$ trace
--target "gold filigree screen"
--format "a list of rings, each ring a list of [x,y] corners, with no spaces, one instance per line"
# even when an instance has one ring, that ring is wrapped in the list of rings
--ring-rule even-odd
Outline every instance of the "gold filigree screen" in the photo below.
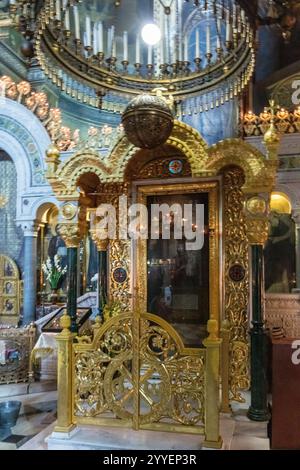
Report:
[[[245,181],[244,171],[237,166],[225,168],[223,175],[224,214],[223,223],[223,238],[225,261],[224,274],[225,284],[225,317],[229,320],[231,333],[230,344],[230,372],[229,384],[232,400],[243,401],[239,390],[249,388],[250,384],[249,375],[248,318],[249,292],[249,246],[246,229],[246,221],[244,213],[244,208],[245,196],[242,189]]]
[[[167,431],[174,431],[204,433],[205,409],[205,363],[206,351],[201,349],[190,351],[185,349],[179,336],[169,324],[155,315],[134,313],[120,315],[106,322],[98,332],[92,344],[74,344],[74,366],[73,373],[75,378],[73,394],[73,423],[83,424],[114,425],[133,427],[137,429],[159,429]]]

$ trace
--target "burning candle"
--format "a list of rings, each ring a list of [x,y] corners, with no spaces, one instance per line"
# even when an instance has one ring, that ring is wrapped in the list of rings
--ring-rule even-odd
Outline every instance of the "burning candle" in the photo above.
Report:
[[[56,19],[60,21],[61,19],[61,4],[60,0],[56,0],[55,7],[56,5]]]
[[[70,30],[70,13],[68,7],[65,12],[64,22],[65,28],[66,30]]]
[[[230,13],[228,9],[227,13],[226,24],[226,41],[229,42],[231,41],[231,28],[230,17]]]
[[[90,47],[91,45],[91,19],[88,15],[86,18],[86,36],[87,46]]]
[[[80,30],[79,15],[78,8],[79,7],[75,6],[73,8],[74,19],[75,29],[75,37],[76,39],[80,39]]]
[[[109,28],[107,34],[107,56],[110,57],[111,57],[112,49],[112,35],[111,28]]]
[[[127,31],[124,31],[123,38],[123,59],[124,61],[128,61],[128,35]]]
[[[97,24],[94,24],[93,29],[93,55],[96,55],[98,52],[98,45]]]
[[[220,49],[221,47],[221,36],[222,32],[221,27],[221,20],[222,19],[218,18],[217,23],[217,49]]]
[[[211,52],[211,43],[210,45],[211,38],[210,29],[210,25],[207,25],[206,32],[206,50],[207,54],[210,54]]]
[[[116,41],[114,38],[112,41],[112,57],[116,58]]]
[[[136,37],[136,63],[139,64],[140,62],[140,39],[138,34]]]
[[[98,52],[104,52],[103,39],[103,25],[101,21],[98,24]]]
[[[195,50],[195,54],[196,58],[200,58],[200,36],[199,29],[196,29],[196,33],[195,42],[196,42],[195,47],[196,45]]]
[[[187,62],[188,62],[188,39],[187,35],[185,35],[184,40],[184,61]]]
[[[148,45],[148,62],[146,63],[151,64],[152,64],[152,46],[150,45]]]

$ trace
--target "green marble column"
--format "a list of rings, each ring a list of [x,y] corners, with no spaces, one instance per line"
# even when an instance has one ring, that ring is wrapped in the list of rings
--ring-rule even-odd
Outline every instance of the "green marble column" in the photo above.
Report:
[[[99,250],[98,253],[98,280],[99,284],[98,293],[99,298],[98,296],[99,315],[102,316],[103,310],[103,308],[107,301],[107,251]]]
[[[267,421],[270,417],[268,409],[267,386],[267,376],[266,372],[267,364],[267,357],[266,353],[267,339],[264,325],[262,305],[263,293],[263,245],[251,245],[252,263],[252,327],[250,332],[251,342],[251,405],[248,411],[248,418],[254,421]]]
[[[71,319],[71,332],[78,333],[78,328],[76,323],[77,301],[77,268],[78,252],[78,248],[74,247],[68,247],[67,251],[68,261],[68,274],[67,272],[68,279],[67,302],[67,313]]]

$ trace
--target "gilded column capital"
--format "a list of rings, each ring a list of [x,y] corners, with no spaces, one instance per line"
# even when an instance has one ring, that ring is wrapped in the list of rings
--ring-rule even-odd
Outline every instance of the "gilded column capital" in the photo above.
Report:
[[[57,231],[59,234],[63,239],[68,249],[69,248],[76,248],[79,246],[81,238],[81,232],[80,227],[78,223],[60,223],[57,228]]]
[[[258,194],[248,194],[245,203],[245,214],[246,218],[245,222],[246,234],[250,245],[264,245],[268,238],[269,230],[269,223],[268,219],[269,209],[269,194],[265,193]]]
[[[268,239],[269,231],[269,223],[267,217],[265,218],[248,218],[246,221],[246,232],[249,244],[252,245],[264,245]]]
[[[92,239],[96,246],[98,251],[107,251],[107,249],[109,242],[108,238],[103,239],[99,238],[97,234],[97,230],[93,229],[90,229],[90,234]]]

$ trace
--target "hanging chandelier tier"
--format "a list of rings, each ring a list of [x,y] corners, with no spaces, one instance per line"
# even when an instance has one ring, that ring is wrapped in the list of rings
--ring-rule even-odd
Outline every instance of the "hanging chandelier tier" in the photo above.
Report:
[[[141,93],[149,93],[155,88],[161,88],[166,95],[172,95],[175,103],[183,103],[190,98],[205,97],[197,106],[199,112],[217,107],[240,94],[251,78],[255,62],[253,42],[253,31],[249,20],[245,12],[235,0],[200,0],[196,2],[186,2],[182,0],[153,0],[152,23],[159,28],[161,38],[156,44],[152,43],[151,32],[148,45],[141,35],[143,25],[134,23],[134,32],[123,30],[122,15],[130,2],[104,2],[111,4],[108,8],[114,8],[114,15],[106,16],[94,0],[45,0],[36,18],[34,42],[36,56],[43,70],[55,84],[75,98],[100,108],[109,101],[115,101],[118,95],[120,107],[116,110],[122,113],[128,101]],[[24,6],[26,2],[19,0],[18,5]]]

